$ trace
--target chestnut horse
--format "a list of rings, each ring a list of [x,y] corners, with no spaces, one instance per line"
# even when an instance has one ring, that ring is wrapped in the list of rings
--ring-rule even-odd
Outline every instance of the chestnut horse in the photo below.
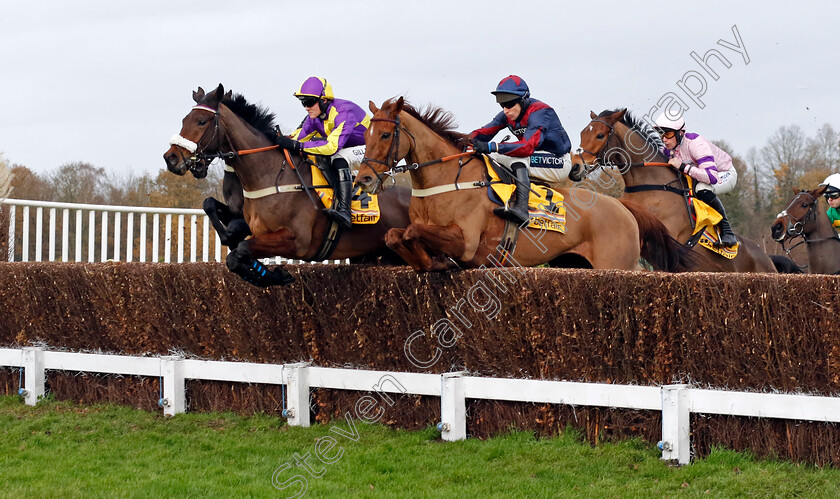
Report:
[[[403,157],[408,162],[413,188],[409,212],[412,223],[405,229],[391,229],[386,236],[386,243],[417,271],[445,270],[456,266],[473,267],[500,265],[506,255],[500,248],[505,221],[493,214],[494,203],[488,198],[485,163],[482,158],[470,152],[463,153],[457,144],[466,137],[455,132],[451,113],[433,107],[421,113],[400,98],[387,100],[380,110],[370,101],[370,108],[374,115],[366,136],[367,156],[355,180],[366,192],[376,192],[385,188],[383,181]],[[567,218],[565,233],[529,228],[521,230],[526,237],[519,237],[512,256],[513,263],[523,266],[532,266],[548,262],[553,265],[589,267],[600,269],[640,269],[640,229],[632,211],[613,198],[581,190],[559,189],[565,199]],[[656,250],[681,250],[681,245],[667,237],[666,229],[651,215],[639,208],[639,216],[653,224],[643,230],[646,235],[655,232],[660,239],[648,245]],[[673,266],[680,265],[680,254],[670,253],[662,260]]]
[[[772,226],[771,231],[773,239],[780,243],[783,249],[789,256],[791,250],[800,244],[805,243],[808,257],[808,272],[815,274],[840,274],[840,239],[825,212],[819,208],[818,203],[819,198],[824,192],[827,187],[823,186],[813,190],[801,190],[793,189],[795,195],[784,210],[778,215]],[[785,243],[799,238],[803,239],[789,249],[785,247]]]
[[[275,133],[272,114],[260,107],[249,103],[240,95],[230,96],[221,85],[207,94],[200,88],[192,94],[196,104],[184,118],[179,136],[172,139],[174,143],[164,155],[169,170],[181,176],[190,170],[198,177],[204,176],[209,162],[218,157],[224,158],[233,169],[244,193],[242,213],[252,233],[251,237],[241,242],[227,257],[228,267],[250,282],[260,286],[291,283],[289,274],[282,267],[268,272],[256,259],[277,256],[293,259],[310,260],[381,257],[396,262],[400,261],[384,244],[384,235],[389,229],[406,227],[408,223],[409,189],[395,189],[378,197],[382,216],[376,224],[356,225],[349,231],[337,233],[337,242],[329,255],[324,254],[324,243],[329,232],[336,236],[337,227],[321,210],[323,206],[311,189],[312,181],[309,165],[302,158],[278,149],[271,138]]]
[[[577,181],[584,175],[600,166],[610,166],[616,168],[623,177],[625,185],[625,198],[642,205],[655,214],[665,225],[673,237],[679,241],[688,241],[694,231],[686,205],[684,180],[678,172],[667,164],[668,159],[660,152],[661,140],[656,132],[643,122],[632,117],[624,109],[603,111],[600,115],[591,114],[591,121],[581,132],[580,150],[575,154],[570,178]],[[693,249],[699,256],[691,270],[696,271],[757,272],[776,272],[775,265],[756,243],[739,235],[740,244],[738,255],[730,260],[697,244]]]

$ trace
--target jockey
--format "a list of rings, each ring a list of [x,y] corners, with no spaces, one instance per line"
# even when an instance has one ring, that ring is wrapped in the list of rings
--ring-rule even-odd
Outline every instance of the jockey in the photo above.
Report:
[[[738,243],[718,195],[728,193],[735,187],[737,180],[737,173],[733,166],[731,156],[697,133],[685,133],[685,123],[682,117],[670,119],[663,112],[655,121],[655,128],[662,138],[664,145],[664,154],[669,157],[669,165],[696,180],[695,195],[714,209],[723,217],[719,224],[721,234],[718,246],[731,246]]]
[[[568,178],[571,143],[555,111],[548,105],[531,97],[528,85],[519,76],[511,75],[501,80],[492,93],[502,108],[489,124],[472,132],[470,136],[475,152],[482,154],[489,154],[492,159],[513,169],[516,180],[515,201],[504,207],[495,208],[493,213],[505,219],[524,225],[529,219],[528,207],[530,176],[549,182],[557,182]],[[489,142],[502,128],[508,128],[518,140],[512,142]]]
[[[825,186],[823,194],[829,206],[827,214],[835,230],[840,230],[840,174],[836,173],[827,177],[820,185],[820,187]]]
[[[312,76],[305,80],[298,90],[294,94],[301,102],[308,114],[296,131],[290,137],[278,136],[276,141],[279,146],[294,152],[303,152],[316,155],[329,156],[331,160],[331,167],[337,178],[332,206],[324,210],[327,215],[341,224],[344,229],[352,228],[350,209],[353,182],[350,168],[360,164],[364,156],[364,134],[370,123],[370,118],[362,108],[349,100],[336,99],[330,84],[323,78]]]

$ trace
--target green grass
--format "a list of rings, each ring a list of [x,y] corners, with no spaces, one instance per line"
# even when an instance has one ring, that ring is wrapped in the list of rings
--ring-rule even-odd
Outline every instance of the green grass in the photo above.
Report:
[[[538,439],[528,433],[520,432],[484,441],[441,442],[434,430],[410,432],[357,422],[358,442],[337,434],[332,428],[353,432],[346,422],[303,429],[288,427],[281,419],[262,415],[243,417],[232,414],[185,414],[172,418],[112,405],[82,406],[47,400],[34,407],[25,406],[17,397],[0,397],[0,497],[123,497],[127,496],[184,497],[288,497],[298,489],[296,484],[282,491],[272,487],[272,473],[286,462],[293,467],[278,474],[277,484],[302,474],[307,480],[306,497],[788,497],[835,497],[840,495],[840,471],[751,458],[731,451],[715,450],[710,457],[680,469],[663,464],[654,446],[637,440],[591,448],[573,430],[551,439]],[[337,446],[320,454],[335,461],[324,465],[314,455],[317,443],[328,444],[327,435],[335,439]],[[317,479],[293,464],[293,454],[307,455],[314,471],[322,476]]]

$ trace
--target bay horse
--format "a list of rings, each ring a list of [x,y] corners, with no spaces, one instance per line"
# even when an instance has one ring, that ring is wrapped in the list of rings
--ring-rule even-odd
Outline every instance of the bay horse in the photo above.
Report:
[[[686,202],[686,192],[682,175],[667,164],[668,160],[661,151],[662,143],[657,133],[644,122],[631,116],[626,109],[604,111],[598,115],[590,113],[591,122],[581,131],[580,149],[573,156],[573,166],[569,176],[574,180],[581,180],[588,173],[600,167],[610,166],[619,171],[625,183],[625,198],[642,205],[657,216],[676,240],[686,242],[692,236],[693,228]],[[768,255],[754,242],[738,235],[741,244],[737,256],[729,259],[699,245],[693,246],[697,257],[690,271],[754,272],[776,272],[776,267]]]
[[[771,233],[774,240],[781,243],[783,249],[789,256],[791,250],[802,243],[806,244],[808,262],[807,266],[809,273],[818,274],[840,274],[840,239],[825,211],[820,209],[818,201],[827,187],[822,186],[812,190],[798,190],[794,188],[794,196],[783,211],[779,213],[771,228]],[[802,238],[802,240],[789,249],[784,246],[786,242]]]
[[[190,170],[199,178],[205,176],[208,163],[221,156],[233,170],[242,195],[242,214],[253,235],[239,243],[227,258],[228,267],[253,284],[264,286],[291,283],[291,276],[281,266],[269,272],[257,259],[276,256],[311,261],[327,259],[370,259],[381,257],[387,262],[402,263],[385,245],[384,236],[388,230],[407,226],[410,191],[402,187],[379,196],[381,218],[376,224],[354,225],[353,229],[342,233],[322,211],[321,202],[312,191],[312,176],[309,164],[300,156],[278,149],[272,138],[275,133],[273,115],[263,108],[250,103],[241,95],[230,95],[221,84],[208,94],[200,87],[193,95],[196,104],[183,119],[179,136],[163,156],[169,170],[181,176]],[[335,236],[337,240],[330,254],[324,254],[328,236]],[[226,196],[228,187],[236,194],[237,186],[226,174]]]
[[[506,261],[498,256],[505,221],[493,214],[494,203],[488,198],[485,165],[482,157],[459,147],[467,136],[454,132],[453,115],[437,107],[429,107],[423,114],[401,98],[386,100],[380,110],[371,100],[370,105],[373,118],[365,136],[367,152],[355,182],[368,192],[378,192],[385,188],[385,179],[402,159],[408,161],[413,190],[409,212],[411,226],[392,229],[386,235],[386,243],[417,271],[438,271],[458,267],[500,266]],[[520,266],[533,266],[548,262],[553,265],[632,270],[640,270],[640,228],[632,211],[613,198],[587,191],[560,189],[566,201],[567,220],[565,233],[524,228],[512,254],[513,261]],[[642,232],[647,236],[655,232],[659,239],[650,238],[649,248],[660,256],[650,256],[654,267],[674,267],[681,265],[681,245],[668,238],[666,229],[651,215],[639,207],[639,217],[646,223]]]

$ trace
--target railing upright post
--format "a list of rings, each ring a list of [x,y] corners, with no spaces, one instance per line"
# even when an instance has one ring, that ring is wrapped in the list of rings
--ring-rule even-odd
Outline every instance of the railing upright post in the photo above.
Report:
[[[674,384],[662,386],[662,440],[659,445],[662,452],[662,460],[676,461],[681,465],[689,464],[690,460],[690,408],[689,391],[686,384]]]
[[[163,398],[159,402],[163,407],[165,416],[173,416],[177,414],[184,413],[186,409],[185,394],[184,359],[179,356],[163,356],[161,359],[161,375],[163,378]]]
[[[309,381],[309,363],[303,362],[301,363],[288,364],[283,367],[287,372],[287,400],[286,417],[290,426],[310,427],[310,404]]]
[[[25,371],[24,384],[24,398],[27,405],[34,406],[45,394],[45,380],[44,351],[44,347],[23,347],[23,367]]]
[[[446,373],[441,376],[441,421],[439,428],[443,440],[448,441],[466,440],[466,405],[463,373],[459,372],[453,373]]]

